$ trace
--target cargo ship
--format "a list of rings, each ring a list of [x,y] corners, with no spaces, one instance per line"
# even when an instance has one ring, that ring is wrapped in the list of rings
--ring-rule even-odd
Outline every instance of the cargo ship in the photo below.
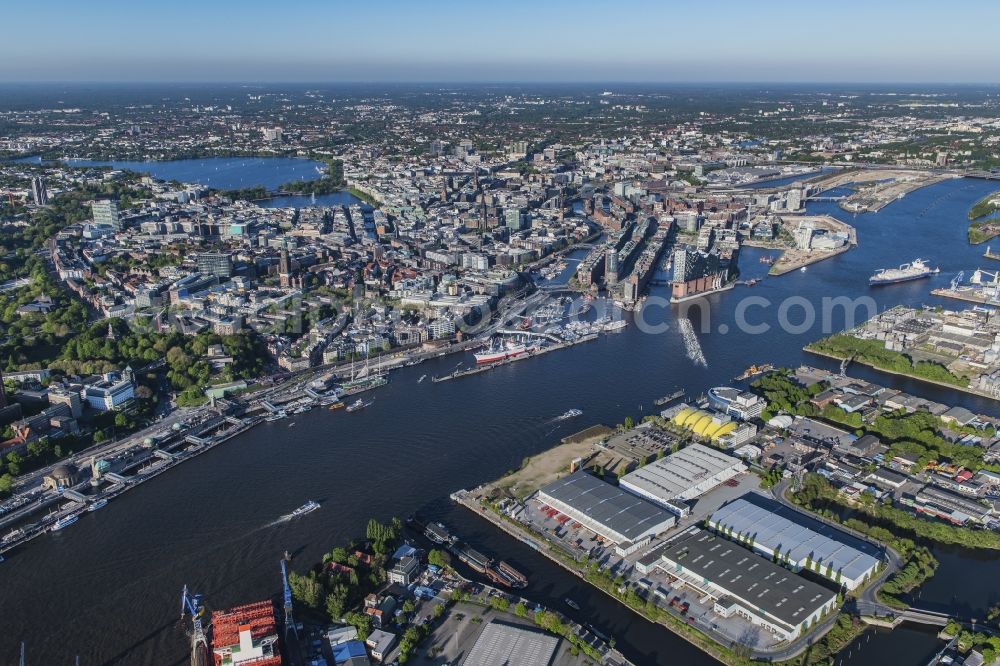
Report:
[[[873,286],[893,284],[925,278],[935,274],[939,273],[939,269],[930,267],[927,262],[921,259],[915,259],[913,262],[902,265],[895,269],[881,269],[874,274],[869,280],[869,284]]]
[[[527,352],[526,346],[522,344],[517,344],[505,343],[507,344],[493,345],[484,351],[473,353],[477,364],[484,364],[497,362],[522,355]]]

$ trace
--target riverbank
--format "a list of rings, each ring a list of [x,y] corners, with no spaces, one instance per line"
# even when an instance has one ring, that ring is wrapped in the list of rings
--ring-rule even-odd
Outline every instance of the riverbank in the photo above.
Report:
[[[887,374],[931,384],[940,387],[960,391],[967,394],[992,400],[1000,400],[997,396],[966,386],[962,386],[951,383],[920,376],[912,373],[902,372],[885,368],[867,360],[855,357],[849,354],[837,354],[827,351],[819,350],[811,343],[802,347],[803,351],[823,357],[843,361],[849,359],[851,363],[862,365]]]

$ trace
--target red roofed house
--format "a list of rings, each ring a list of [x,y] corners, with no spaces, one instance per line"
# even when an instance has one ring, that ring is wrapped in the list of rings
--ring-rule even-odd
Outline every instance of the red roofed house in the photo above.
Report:
[[[212,645],[215,666],[282,666],[283,662],[278,645],[278,633],[274,605],[269,601],[263,601],[216,612],[212,616]]]

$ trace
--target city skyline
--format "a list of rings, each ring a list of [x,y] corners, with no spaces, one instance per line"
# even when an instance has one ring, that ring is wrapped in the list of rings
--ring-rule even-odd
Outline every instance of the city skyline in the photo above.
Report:
[[[727,0],[714,4],[711,15],[695,8],[636,0],[623,4],[553,2],[537,5],[518,0],[497,8],[448,1],[423,7],[394,1],[345,6],[306,1],[278,7],[264,2],[196,4],[187,0],[172,4],[168,13],[114,0],[86,7],[58,0],[48,0],[7,9],[9,25],[45,25],[44,49],[39,47],[37,30],[10,31],[0,49],[0,82],[189,82],[210,81],[333,82],[703,82],[993,83],[1000,49],[989,33],[1000,17],[1000,7],[960,0],[943,13],[938,3],[914,2],[904,8],[866,5],[855,0],[839,4],[835,14],[783,1],[748,6]]]

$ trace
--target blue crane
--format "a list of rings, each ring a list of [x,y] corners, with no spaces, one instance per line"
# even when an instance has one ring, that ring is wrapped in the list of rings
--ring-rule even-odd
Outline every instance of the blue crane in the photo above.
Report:
[[[298,638],[297,631],[293,617],[293,610],[292,593],[288,581],[286,564],[285,560],[280,560],[283,589],[283,602],[285,621],[285,634],[287,639],[289,630],[295,633],[296,638]]]
[[[189,594],[187,585],[184,585],[182,592],[181,607],[181,615],[182,621],[187,615],[191,615],[192,627],[192,648],[193,652],[197,652],[200,646],[207,650],[207,641],[202,624],[202,620],[204,613],[204,608],[201,603],[201,594]]]

